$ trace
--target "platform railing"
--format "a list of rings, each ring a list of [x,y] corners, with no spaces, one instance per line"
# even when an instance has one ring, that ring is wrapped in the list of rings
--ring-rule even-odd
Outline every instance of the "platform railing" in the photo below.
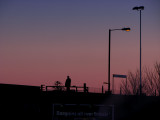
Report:
[[[41,91],[67,91],[67,87],[63,86],[47,86],[41,85]],[[84,87],[80,86],[70,86],[70,90],[68,91],[81,92],[88,92],[88,89],[90,88],[83,86]]]

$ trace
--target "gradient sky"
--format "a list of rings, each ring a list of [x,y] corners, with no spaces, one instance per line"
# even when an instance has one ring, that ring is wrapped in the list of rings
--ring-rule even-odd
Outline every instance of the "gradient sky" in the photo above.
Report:
[[[115,73],[118,74],[126,74],[130,71],[135,71],[139,66],[139,12],[131,10],[133,7],[142,5],[146,8],[142,12],[142,65],[152,67],[155,61],[160,61],[160,1],[158,0],[1,0],[0,3],[0,83],[31,85],[39,85],[43,84],[48,85],[53,85],[56,80],[60,81],[64,84],[67,74],[72,78],[72,85],[82,85],[86,82],[88,87],[101,87],[103,83],[108,80],[108,30],[113,29],[127,27],[131,28],[131,32],[119,31],[113,31],[111,37],[111,74]]]

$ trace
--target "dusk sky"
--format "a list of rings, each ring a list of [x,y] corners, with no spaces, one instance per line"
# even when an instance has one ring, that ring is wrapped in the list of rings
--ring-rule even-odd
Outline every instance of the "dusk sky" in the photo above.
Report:
[[[27,85],[34,85],[38,86],[42,84],[49,85],[53,85],[55,81],[61,81],[64,85],[64,83],[68,74],[72,80],[72,85],[82,86],[84,82],[90,87],[101,87],[103,83],[108,81],[108,34],[109,29],[119,29],[125,27],[131,27],[131,32],[121,31],[112,31],[111,38],[111,76],[113,73],[120,74],[126,74],[130,71],[136,71],[139,67],[139,11],[133,11],[132,8],[136,6],[144,6],[144,10],[142,12],[142,66],[152,67],[155,62],[160,60],[160,0],[0,0],[0,83]]]

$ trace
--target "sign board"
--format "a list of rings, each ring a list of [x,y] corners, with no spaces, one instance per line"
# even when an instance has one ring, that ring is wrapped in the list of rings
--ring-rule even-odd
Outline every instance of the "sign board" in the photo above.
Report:
[[[126,78],[128,77],[125,75],[124,75],[113,74],[113,77]]]
[[[79,120],[88,119],[93,120],[91,119],[96,120],[114,120],[114,108],[113,106],[99,105],[83,104],[53,104],[53,120]]]

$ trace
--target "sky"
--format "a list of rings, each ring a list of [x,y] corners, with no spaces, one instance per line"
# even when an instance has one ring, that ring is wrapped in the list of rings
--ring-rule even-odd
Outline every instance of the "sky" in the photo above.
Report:
[[[54,81],[61,81],[63,86],[68,75],[71,77],[72,85],[83,86],[83,82],[87,84],[87,86],[101,88],[104,82],[108,82],[108,47],[109,29],[120,29],[124,27],[131,27],[131,32],[121,31],[111,31],[111,74],[120,74],[127,75],[128,71],[136,71],[139,67],[139,37],[140,33],[139,26],[139,11],[133,11],[132,8],[136,6],[144,6],[144,10],[142,12],[142,66],[152,67],[155,62],[160,60],[160,13],[159,15],[160,7],[160,0],[0,0],[0,83],[41,86],[41,84],[50,85],[54,85]]]

